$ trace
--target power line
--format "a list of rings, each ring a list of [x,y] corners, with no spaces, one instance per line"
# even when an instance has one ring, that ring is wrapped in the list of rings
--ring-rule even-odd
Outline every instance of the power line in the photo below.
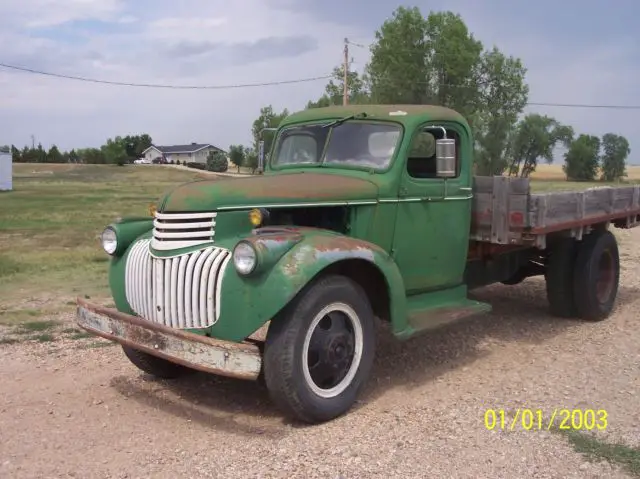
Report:
[[[87,82],[123,86],[174,89],[196,89],[203,90],[226,89],[246,88],[290,84],[308,82],[332,78],[332,75],[328,75],[308,78],[256,83],[221,85],[173,85],[163,84],[141,83],[120,82],[68,75],[42,71],[3,63],[0,63],[0,67],[29,73]]]
[[[122,86],[173,89],[209,90],[224,89],[232,89],[258,87],[300,83],[331,79],[335,78],[332,74],[321,76],[297,79],[255,83],[222,85],[178,85],[122,82],[112,81],[47,72],[8,64],[0,63],[0,67],[30,73],[66,79],[95,83]],[[563,103],[541,102],[527,102],[526,106],[566,107],[564,108],[584,108],[607,109],[636,110],[640,109],[640,105],[617,105],[595,104],[579,104]],[[470,85],[459,85],[445,84],[440,86],[458,87],[460,88],[472,86]],[[416,84],[428,84],[433,83],[426,81],[411,82]],[[360,46],[352,42],[348,41],[348,44]]]

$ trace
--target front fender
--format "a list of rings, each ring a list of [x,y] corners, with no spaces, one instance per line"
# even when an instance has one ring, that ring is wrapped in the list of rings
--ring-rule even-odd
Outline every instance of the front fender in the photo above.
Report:
[[[406,302],[403,280],[396,263],[383,249],[369,242],[337,234],[330,231],[300,228],[287,230],[270,236],[270,248],[277,252],[276,256],[271,256],[269,267],[261,269],[255,276],[240,277],[231,263],[227,266],[221,291],[220,305],[221,309],[220,318],[210,331],[213,337],[234,341],[240,341],[250,335],[271,319],[296,296],[305,285],[327,267],[340,261],[351,259],[359,259],[367,261],[373,265],[382,273],[388,289],[390,301],[390,317],[394,330],[402,330],[406,328]]]

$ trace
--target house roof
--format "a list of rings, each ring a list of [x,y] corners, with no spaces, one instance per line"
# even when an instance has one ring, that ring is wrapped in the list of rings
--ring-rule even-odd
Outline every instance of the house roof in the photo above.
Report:
[[[191,153],[196,152],[205,148],[210,147],[216,149],[220,151],[225,151],[211,144],[206,144],[192,143],[185,145],[179,145],[163,146],[153,145],[142,152],[144,154],[152,148],[157,150],[164,154],[179,153]]]

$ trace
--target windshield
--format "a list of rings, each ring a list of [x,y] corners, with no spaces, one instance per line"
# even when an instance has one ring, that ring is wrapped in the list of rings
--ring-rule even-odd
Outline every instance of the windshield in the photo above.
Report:
[[[354,165],[377,169],[386,169],[390,163],[401,133],[400,126],[390,124],[370,123],[358,121],[352,121],[329,128],[324,128],[320,125],[309,125],[301,127],[293,127],[283,130],[279,136],[272,161],[272,165],[307,164],[313,164]],[[324,147],[328,137],[330,142]]]

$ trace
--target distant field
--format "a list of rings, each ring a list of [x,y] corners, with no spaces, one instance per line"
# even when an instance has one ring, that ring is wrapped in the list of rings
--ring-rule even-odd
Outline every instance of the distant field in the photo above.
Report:
[[[551,164],[553,165],[542,164],[537,167],[536,171],[531,175],[532,179],[563,181],[565,180],[565,176],[562,170],[562,164]],[[627,166],[627,171],[628,175],[627,180],[635,182],[640,181],[640,166]]]
[[[580,182],[567,182],[561,164],[553,164],[551,165],[543,164],[538,166],[535,172],[531,176],[533,191],[544,191],[570,189],[580,189],[594,186],[617,185],[614,183],[607,183],[599,181],[590,183]],[[640,183],[640,166],[627,166],[627,177],[624,181],[631,184]]]
[[[96,165],[14,164],[14,192],[0,192],[0,324],[30,321],[42,314],[73,310],[75,296],[85,294],[108,301],[107,272],[108,258],[100,247],[99,236],[104,226],[119,216],[148,214],[148,206],[173,186],[193,179],[212,176],[208,173],[184,169],[146,165],[133,165],[124,167]],[[584,188],[593,184],[565,182],[560,165],[541,165],[532,177],[534,191]],[[629,181],[640,182],[640,167],[629,167]]]
[[[105,226],[119,216],[148,214],[148,204],[156,201],[165,191],[179,183],[202,177],[202,173],[168,168],[133,165],[125,167],[94,165],[14,164],[14,192],[0,192],[0,322],[5,324],[31,320],[40,313],[53,313],[74,308],[72,301],[80,294],[108,298],[107,276],[108,256],[100,249],[99,236]]]

